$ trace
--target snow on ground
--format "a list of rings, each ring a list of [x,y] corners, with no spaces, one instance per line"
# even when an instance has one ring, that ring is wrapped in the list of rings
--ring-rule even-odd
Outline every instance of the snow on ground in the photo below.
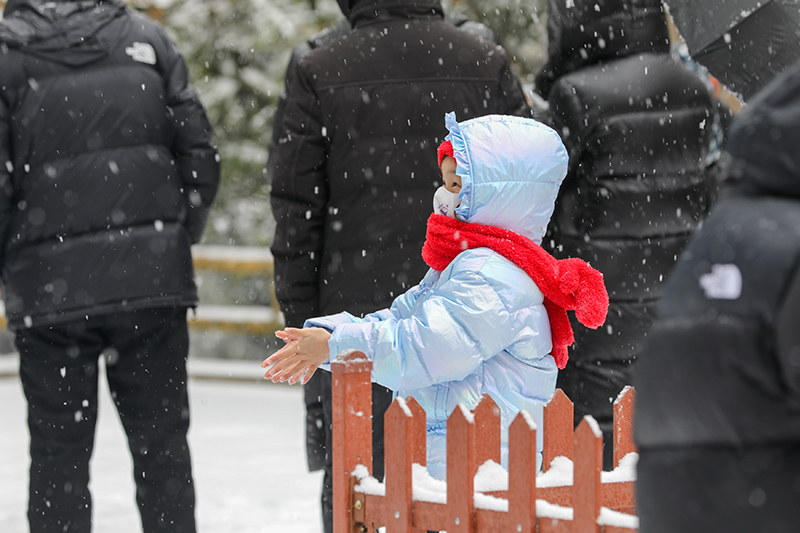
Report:
[[[189,388],[192,422],[189,435],[197,494],[198,533],[320,533],[322,529],[319,510],[320,472],[308,473],[305,462],[304,412],[301,388],[269,383],[262,379],[258,363],[196,361],[190,368],[191,378]],[[106,389],[103,389],[92,469],[92,490],[94,506],[94,532],[137,533],[141,531],[134,501],[134,487],[131,475],[132,466],[122,429]],[[26,533],[27,470],[29,466],[25,403],[18,377],[0,377],[0,505],[0,533]],[[0,371],[16,364],[9,356],[0,356]],[[253,379],[242,380],[243,375]]]

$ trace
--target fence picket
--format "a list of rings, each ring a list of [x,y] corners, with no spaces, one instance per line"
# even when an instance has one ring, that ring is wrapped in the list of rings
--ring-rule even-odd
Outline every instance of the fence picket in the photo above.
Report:
[[[413,396],[406,399],[406,405],[412,413],[412,422],[411,439],[413,443],[413,447],[412,462],[425,466],[426,464],[427,451],[426,442],[427,437],[426,424],[426,414],[424,410]]]
[[[501,461],[501,419],[500,410],[496,403],[488,394],[484,394],[474,410],[474,415],[476,435],[476,465],[479,467],[484,464],[487,460],[492,460],[499,464]]]
[[[447,487],[447,525],[446,530],[450,533],[474,533],[474,474],[476,470],[475,439],[475,425],[471,414],[460,404],[448,419],[446,433],[447,450],[446,465]]]
[[[412,463],[414,452],[414,444],[412,440],[413,427],[413,413],[407,409],[404,400],[396,398],[385,413],[385,426],[386,434],[393,435],[391,439],[385,441],[384,446],[385,451],[386,503],[387,515],[384,521],[393,532],[402,533],[414,533],[413,524],[412,498],[413,494],[412,483]]]
[[[575,431],[574,436],[573,514],[573,533],[600,533],[600,527],[597,521],[600,511],[602,500],[601,483],[602,461],[602,434],[591,417],[585,416]]]
[[[614,467],[619,466],[619,463],[627,454],[637,452],[633,437],[633,419],[635,396],[635,392],[632,387],[626,386],[615,400],[613,408],[613,417]]]
[[[333,478],[333,528],[336,533],[353,532],[355,523],[352,514],[352,498],[350,488],[350,478],[357,464],[363,465],[372,473],[372,419],[371,382],[370,378],[372,363],[362,352],[354,351],[340,353],[332,363],[332,389],[337,392],[332,395],[332,422],[334,428],[347,428],[347,431],[334,431],[332,440]]]
[[[507,531],[526,532],[534,531],[536,520],[536,477],[538,472],[537,465],[537,444],[535,424],[525,414],[521,413],[516,416],[509,429],[509,492],[508,496],[509,506]]]
[[[574,409],[573,404],[561,389],[557,389],[544,408],[543,421],[543,455],[542,470],[547,471],[550,467],[552,460],[556,457],[562,456],[572,460],[573,456],[573,434],[574,428],[573,417]]]

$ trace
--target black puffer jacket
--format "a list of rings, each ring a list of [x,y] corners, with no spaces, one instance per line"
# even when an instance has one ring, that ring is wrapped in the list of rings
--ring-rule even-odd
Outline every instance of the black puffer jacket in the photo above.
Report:
[[[187,69],[182,58],[160,25],[128,11],[123,2],[117,0],[50,2],[42,0],[11,0],[7,5],[0,31],[0,161],[0,248],[6,310],[11,328],[70,320],[88,315],[148,307],[195,304],[197,300],[189,244],[199,241],[219,180],[219,159],[210,139],[211,129],[197,96],[187,84]]]
[[[420,254],[436,181],[441,179],[435,152],[445,135],[444,114],[454,110],[459,120],[492,113],[529,115],[529,109],[503,49],[444,22],[439,0],[400,2],[381,0],[357,0],[347,9],[353,30],[334,42],[315,49],[300,60],[286,106],[272,186],[272,208],[278,224],[272,249],[275,259],[276,291],[289,325],[301,325],[306,318],[347,310],[357,315],[388,306],[394,298],[421,279],[426,269]]]
[[[294,48],[285,72],[284,89],[276,105],[268,158],[266,166],[266,179],[271,184],[275,174],[278,148],[283,131],[283,119],[289,92],[293,85],[299,60],[313,50],[340,39],[352,30],[350,21],[344,16],[340,21],[316,34]],[[325,432],[322,426],[322,415],[320,399],[322,393],[321,376],[318,372],[304,387],[307,418],[306,431],[308,464],[311,471],[324,467],[325,451],[324,446]],[[453,13],[445,13],[444,20],[463,30],[490,41],[497,43],[497,36],[486,26]],[[373,402],[383,406],[390,400],[391,394],[388,389],[373,387]],[[382,443],[373,446],[374,462],[375,467],[382,459],[377,456]],[[301,325],[305,317],[295,315],[289,325]],[[342,0],[341,4],[344,13],[349,10],[349,4]],[[379,431],[380,420],[375,422],[375,429]],[[384,391],[389,400],[380,399]]]
[[[800,132],[800,62],[771,84],[735,119],[729,131],[729,187],[723,188],[723,195],[677,264],[658,307],[656,321],[644,346],[635,374],[637,398],[635,437],[640,449],[710,446],[747,446],[783,443],[796,448],[800,440],[800,251],[800,153],[796,147]]]
[[[699,78],[671,58],[664,14],[659,0],[575,0],[574,7],[566,8],[564,2],[551,1],[549,19],[549,62],[537,77],[537,88],[549,102],[554,128],[561,133],[570,154],[570,171],[562,187],[545,243],[557,257],[580,257],[603,273],[611,300],[607,323],[599,331],[575,327],[576,341],[571,358],[586,361],[629,361],[640,344],[651,321],[653,307],[662,292],[663,283],[679,254],[709,209],[714,183],[705,167],[711,137],[714,106],[709,92]]]
[[[284,89],[279,97],[273,118],[273,126],[266,167],[266,179],[271,184],[275,171],[275,156],[282,133],[282,122],[288,96],[288,92],[291,88],[295,77],[298,63],[300,59],[316,48],[335,41],[342,37],[352,29],[350,21],[344,17],[335,24],[320,31],[295,47],[292,52],[284,77]],[[499,44],[496,34],[484,24],[472,21],[461,14],[445,13],[444,20],[467,32]]]

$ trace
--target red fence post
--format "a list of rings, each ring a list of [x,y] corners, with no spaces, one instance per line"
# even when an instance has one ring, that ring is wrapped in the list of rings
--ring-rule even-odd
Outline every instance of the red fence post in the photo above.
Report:
[[[622,391],[615,401],[613,409],[614,463],[615,469],[619,464],[620,460],[628,454],[637,452],[633,437],[633,425],[635,394],[633,387],[626,386]]]
[[[371,373],[372,363],[361,351],[349,350],[338,355],[331,364],[332,378],[332,398],[333,448],[332,452],[333,468],[333,533],[353,533],[354,525],[351,506],[352,498],[350,487],[350,478],[356,465],[364,465],[372,473],[372,428]]]
[[[448,533],[474,533],[474,474],[476,470],[475,447],[475,426],[472,414],[463,405],[459,404],[448,419],[446,433],[447,450],[446,465],[447,489],[447,525],[446,529]]]
[[[602,469],[602,433],[593,418],[587,415],[580,423],[574,435],[574,463],[573,486],[573,528],[572,533],[600,533],[600,527],[597,520],[599,515],[602,501],[601,475]]]
[[[525,413],[521,412],[515,418],[509,429],[509,491],[508,496],[509,506],[507,532],[532,532],[536,523],[536,492],[537,460],[536,426],[532,419]]]
[[[385,435],[384,444],[385,448],[386,524],[387,528],[394,533],[413,533],[412,499],[413,495],[412,478],[412,465],[414,453],[413,430],[413,414],[402,398],[396,398],[385,413]]]
[[[426,414],[424,410],[416,400],[412,397],[405,398],[406,404],[412,413],[412,422],[411,439],[413,446],[412,462],[425,466],[426,464],[427,452],[426,441],[427,437],[426,424]]]
[[[480,467],[488,460],[492,460],[499,464],[501,463],[501,415],[500,410],[495,401],[488,394],[484,394],[474,410],[474,415],[476,435],[476,467]]]
[[[552,461],[555,457],[562,456],[572,460],[573,456],[574,410],[573,404],[561,389],[556,389],[553,395],[545,406],[543,412],[543,454],[542,471],[548,470]]]

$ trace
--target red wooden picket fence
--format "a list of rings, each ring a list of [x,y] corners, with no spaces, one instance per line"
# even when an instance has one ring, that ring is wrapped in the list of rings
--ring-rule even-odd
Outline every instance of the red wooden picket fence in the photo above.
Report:
[[[632,433],[634,389],[627,387],[614,403],[614,472],[602,472],[602,435],[593,420],[587,416],[573,432],[573,404],[559,389],[544,409],[543,473],[537,472],[536,428],[526,413],[520,413],[510,425],[508,471],[500,467],[500,412],[493,400],[485,394],[472,413],[463,408],[455,409],[447,423],[447,486],[426,476],[426,421],[425,412],[413,398],[395,400],[385,414],[385,483],[372,478],[371,362],[362,352],[350,351],[341,353],[331,365],[333,384],[333,533],[368,533],[383,525],[388,533],[423,533],[428,529],[453,533],[630,533],[639,530],[635,510],[633,467],[627,466],[636,459]],[[480,477],[482,472],[506,473],[507,484],[500,474],[501,487],[481,488],[475,484]],[[440,493],[431,495],[431,482],[438,485]],[[495,484],[499,476],[489,475]]]

